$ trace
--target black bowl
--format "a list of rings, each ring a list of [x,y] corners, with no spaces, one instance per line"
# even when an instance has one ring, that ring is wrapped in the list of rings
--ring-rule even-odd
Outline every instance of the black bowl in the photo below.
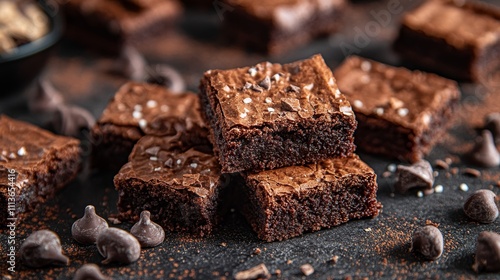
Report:
[[[33,80],[43,69],[46,64],[54,45],[58,42],[62,35],[63,31],[63,21],[58,6],[42,4],[46,1],[40,1],[39,5],[48,17],[50,21],[50,31],[43,37],[37,40],[18,47],[15,52],[7,54],[0,54],[0,94],[8,93],[7,89],[18,89],[30,84]]]

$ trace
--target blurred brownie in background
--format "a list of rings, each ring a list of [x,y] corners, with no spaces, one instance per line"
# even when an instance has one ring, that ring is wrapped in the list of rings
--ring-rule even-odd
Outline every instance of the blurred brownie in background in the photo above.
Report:
[[[305,44],[315,38],[333,33],[339,29],[346,4],[344,0],[275,0],[265,1],[243,0],[221,0],[228,6],[223,6],[224,11],[221,15],[227,37],[250,49],[273,54],[282,52]]]
[[[182,12],[182,8],[180,4],[177,0],[69,0],[65,1],[64,8],[67,18],[68,24],[67,33],[69,37],[76,41],[84,43],[93,48],[112,53],[118,51],[126,43],[132,43],[160,33],[168,28]]]
[[[451,124],[454,111],[458,105],[460,97],[460,93],[457,83],[433,74],[394,67],[373,61],[354,56],[349,58],[338,68],[334,72],[339,88],[352,105],[358,124],[355,134],[355,143],[359,149],[375,154],[382,155],[410,162],[417,162],[431,150]]]
[[[172,135],[181,134],[182,141],[192,145],[205,144],[209,143],[207,139],[208,129],[203,121],[199,112],[200,108],[198,96],[192,93],[175,94],[161,86],[150,84],[130,82],[121,87],[106,108],[91,131],[93,145],[92,160],[93,166],[111,170],[117,170],[125,163],[136,142],[144,135]]]
[[[416,9],[406,14],[403,18],[398,38],[395,43],[395,48],[405,60],[430,71],[436,72],[448,77],[460,80],[487,81],[496,73],[500,72],[500,9],[488,4],[470,1],[434,0],[428,0]]]

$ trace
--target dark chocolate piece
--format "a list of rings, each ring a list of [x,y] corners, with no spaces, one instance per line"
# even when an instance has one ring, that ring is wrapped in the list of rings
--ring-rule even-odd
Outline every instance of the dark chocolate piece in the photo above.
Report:
[[[102,218],[95,213],[95,208],[91,205],[86,206],[84,216],[73,223],[71,231],[73,238],[78,242],[82,244],[87,245],[94,244],[96,241],[98,236],[101,231],[108,228],[108,224],[105,219]]]
[[[380,203],[376,200],[377,185],[375,172],[355,155],[349,158],[329,159],[303,166],[296,166],[245,174],[246,184],[242,184],[244,203],[240,206],[244,215],[256,233],[259,238],[269,242],[277,240],[282,240],[298,236],[304,233],[332,227],[356,219],[374,217],[379,214]]]
[[[395,48],[401,55],[405,59],[412,63],[434,72],[438,72],[455,79],[479,81],[487,81],[500,71],[500,42],[497,38],[500,27],[500,9],[492,5],[487,5],[478,1],[428,0],[417,8],[404,15],[398,38],[395,43]]]
[[[239,0],[226,0],[222,3],[227,5],[230,12],[224,13],[224,27],[228,39],[254,50],[274,54],[286,51],[301,45],[304,45],[316,38],[328,35],[336,31],[341,27],[346,1],[342,0],[311,1],[305,0],[291,0],[279,1],[275,0],[265,1]]]
[[[92,162],[95,167],[113,170],[119,170],[127,161],[129,155],[135,143],[144,135],[174,135],[182,132],[183,140],[186,144],[199,145],[207,144],[208,129],[200,115],[200,106],[198,96],[193,93],[175,94],[160,86],[151,84],[130,82],[121,87],[106,108],[91,132],[93,145],[92,156]]]
[[[332,157],[345,157],[351,155],[355,147],[353,143],[353,134],[357,124],[350,104],[340,92],[330,70],[319,54],[309,59],[285,65],[267,63],[261,63],[255,66],[228,70],[213,70],[207,71],[201,81],[200,88],[204,117],[211,125],[214,149],[222,167],[222,172],[229,173],[246,170],[255,171],[309,163]],[[281,78],[274,79],[269,90],[256,85],[269,76]]]
[[[182,12],[182,8],[179,2],[174,0],[157,0],[143,1],[134,3],[129,0],[101,0],[97,1],[79,0],[67,0],[63,5],[68,23],[66,32],[69,38],[98,50],[115,54],[125,45],[140,43],[163,32],[167,32],[169,28]]]
[[[26,239],[22,244],[19,250],[23,263],[28,266],[36,268],[51,265],[69,265],[69,259],[63,254],[60,240],[57,234],[49,230],[40,230],[34,232],[29,236]]]
[[[169,66],[160,64],[152,66],[146,68],[146,76],[145,81],[149,83],[157,84],[165,87],[174,93],[180,93],[185,92],[186,88],[185,82],[181,75],[173,68]]]
[[[97,238],[96,244],[99,252],[105,259],[101,262],[104,264],[112,263],[113,262],[125,264],[133,263],[139,259],[141,247],[137,239],[132,235],[126,231],[116,228],[109,228],[102,230]]]
[[[99,267],[95,264],[85,264],[78,269],[75,274],[73,280],[110,280],[110,278],[102,274]]]
[[[334,71],[340,91],[344,94],[353,106],[358,125],[355,135],[355,142],[358,148],[367,152],[416,163],[430,152],[433,147],[444,137],[441,137],[452,123],[454,111],[458,105],[460,97],[460,92],[456,82],[431,74],[390,66],[360,57],[352,56]]]
[[[140,216],[140,220],[131,228],[130,233],[136,237],[143,248],[146,247],[154,247],[160,244],[164,241],[165,235],[163,228],[159,225],[151,221],[150,216],[151,215],[149,211],[146,210],[141,212]]]
[[[483,189],[475,192],[468,198],[464,204],[463,209],[466,215],[473,220],[482,223],[490,223],[494,222],[497,218],[499,214],[498,207],[496,201],[496,194],[489,190]]]
[[[246,280],[265,279],[269,279],[271,276],[265,264],[260,264],[256,266],[244,271],[241,271],[235,274],[234,278],[236,279],[234,280]]]
[[[434,191],[433,187],[434,181],[433,171],[432,167],[428,161],[424,160],[421,160],[410,166],[398,165],[397,169],[398,175],[398,180],[395,185],[396,189],[400,192],[403,193],[409,190],[409,189],[418,188],[423,190],[426,195],[430,194]]]
[[[76,137],[80,136],[82,130],[90,130],[95,123],[95,119],[91,113],[82,107],[74,106],[60,105],[55,111],[52,121],[52,125],[54,129],[57,133],[62,135]]]
[[[0,222],[7,223],[7,218],[16,219],[11,221],[18,223],[31,211],[36,209],[39,205],[50,199],[68,183],[75,178],[80,167],[80,155],[79,140],[68,137],[58,136],[30,124],[14,120],[0,114],[0,206],[6,210],[0,212]],[[14,194],[15,206],[8,202]]]
[[[64,101],[62,94],[56,89],[54,87],[50,81],[46,80],[38,80],[37,83],[36,88],[32,95],[29,96],[28,103],[29,108],[32,112],[39,113],[54,112],[59,106],[63,105]]]
[[[411,251],[419,253],[424,257],[429,260],[434,260],[438,258],[442,255],[444,248],[443,236],[440,230],[436,226],[432,225],[426,225],[415,230],[413,234],[412,240]]]
[[[495,141],[495,143],[500,144],[500,113],[492,113],[486,116],[485,126],[485,130],[486,129],[490,130],[492,134]]]
[[[168,137],[144,136],[135,146],[129,158],[129,162],[123,166],[119,173],[114,177],[114,183],[119,195],[118,206],[122,218],[129,220],[136,220],[142,210],[150,210],[152,219],[159,224],[166,230],[186,232],[201,236],[210,234],[218,222],[220,207],[219,202],[222,190],[227,186],[226,176],[221,176],[220,167],[216,158],[210,153],[211,147],[197,147],[185,146],[178,135]]]
[[[473,269],[477,272],[496,272],[500,271],[500,235],[494,232],[483,231],[479,235],[477,240],[475,256],[475,262],[473,265]]]
[[[492,133],[487,130],[483,130],[481,136],[477,137],[475,146],[472,150],[469,155],[470,160],[475,164],[484,167],[495,167],[500,165],[500,154],[496,148],[493,138]]]

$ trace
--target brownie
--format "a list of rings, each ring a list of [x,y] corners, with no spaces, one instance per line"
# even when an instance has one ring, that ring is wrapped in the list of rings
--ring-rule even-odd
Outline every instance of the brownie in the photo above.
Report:
[[[119,193],[118,208],[122,218],[129,220],[137,220],[142,210],[147,210],[151,212],[151,219],[170,231],[180,231],[202,236],[211,233],[219,218],[219,202],[222,189],[227,186],[226,176],[221,176],[219,164],[211,152],[211,148],[201,146],[189,147],[183,144],[179,136],[160,137],[147,135],[139,140],[130,156],[129,162],[124,165],[114,179],[114,184]]]
[[[417,162],[431,150],[452,123],[452,117],[460,98],[460,93],[456,82],[432,74],[389,66],[384,64],[354,56],[353,56],[344,61],[334,72],[338,80],[338,86],[352,104],[358,123],[358,127],[355,133],[355,142],[358,148],[367,152],[413,162]]]
[[[223,18],[224,30],[230,40],[257,51],[272,53],[279,53],[307,43],[315,38],[327,35],[337,31],[340,27],[346,4],[345,0],[312,1],[306,0],[273,0],[265,1],[243,0],[224,0],[223,2],[227,6],[221,6],[220,16]]]
[[[180,4],[177,0],[66,0],[63,5],[68,23],[67,33],[70,38],[96,49],[109,52],[116,52],[126,43],[136,43],[165,31],[178,18],[182,12],[182,8]]]
[[[455,79],[479,81],[485,81],[496,73],[500,72],[500,9],[488,4],[470,1],[434,0],[428,0],[416,9],[407,13],[403,18],[398,38],[395,43],[395,48],[404,59],[427,70],[433,71]]]
[[[92,158],[93,166],[117,171],[125,163],[135,143],[144,135],[173,135],[180,132],[183,136],[183,141],[196,145],[208,143],[207,136],[208,130],[201,116],[198,95],[193,93],[175,94],[160,86],[142,83],[129,82],[121,87],[107,106],[102,115],[91,131],[93,145]]]
[[[244,173],[246,184],[242,185],[243,193],[246,198],[242,208],[242,212],[260,239],[267,241],[283,240],[298,236],[306,232],[318,231],[323,228],[329,228],[346,222],[350,220],[377,216],[382,205],[376,199],[377,186],[376,175],[372,169],[359,159],[357,155],[346,158],[328,159],[304,166],[295,166],[253,173]]]
[[[0,115],[0,204],[4,211],[0,211],[0,221],[5,225],[12,222],[19,223],[29,213],[51,198],[69,182],[75,178],[80,168],[80,143],[77,139],[56,135],[27,123],[11,119],[5,115]]]
[[[210,70],[205,73],[200,85],[202,106],[205,119],[210,123],[211,139],[214,145],[214,150],[218,157],[224,173],[240,172],[245,170],[255,171],[309,163],[331,157],[345,157],[351,155],[354,149],[353,136],[357,124],[350,104],[338,89],[335,79],[320,54],[309,59],[283,65],[266,62],[254,66],[228,70]]]

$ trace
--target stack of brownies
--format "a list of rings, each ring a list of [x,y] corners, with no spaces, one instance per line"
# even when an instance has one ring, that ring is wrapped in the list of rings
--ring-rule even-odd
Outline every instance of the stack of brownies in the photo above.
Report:
[[[281,240],[344,223],[352,219],[377,216],[381,205],[376,199],[377,185],[375,172],[355,155],[354,134],[357,123],[350,104],[339,90],[335,79],[320,55],[284,66],[267,62],[239,69],[207,71],[201,81],[199,101],[196,94],[175,95],[161,87],[145,84],[129,83],[122,87],[107,108],[93,130],[97,150],[103,160],[123,160],[123,155],[130,153],[128,161],[121,169],[114,181],[119,194],[118,208],[123,218],[135,220],[142,210],[150,210],[153,219],[169,230],[188,232],[203,236],[211,232],[226,206],[236,203],[260,238],[267,241]]]

